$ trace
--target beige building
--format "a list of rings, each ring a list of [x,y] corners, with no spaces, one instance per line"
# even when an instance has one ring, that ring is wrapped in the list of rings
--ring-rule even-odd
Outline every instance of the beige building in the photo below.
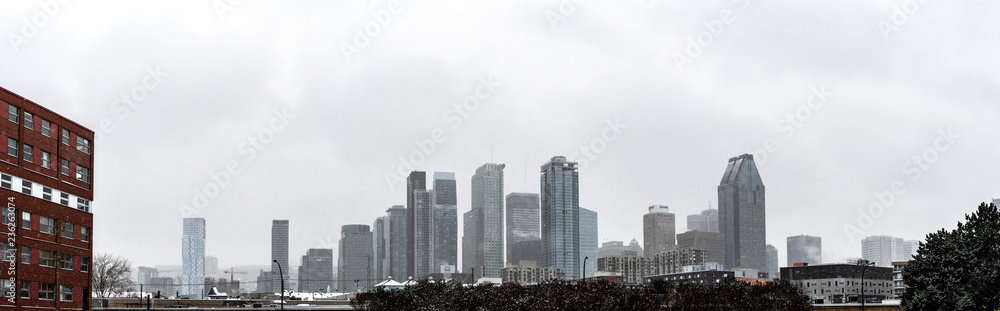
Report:
[[[502,283],[512,282],[522,284],[535,284],[547,281],[554,280],[563,279],[565,275],[563,268],[539,268],[536,261],[520,261],[518,265],[509,265],[501,269]]]

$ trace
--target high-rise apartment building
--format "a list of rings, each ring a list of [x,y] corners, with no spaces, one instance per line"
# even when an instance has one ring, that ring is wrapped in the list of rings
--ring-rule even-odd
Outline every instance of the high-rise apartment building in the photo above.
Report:
[[[335,290],[337,287],[334,282],[333,275],[333,249],[308,249],[306,255],[302,256],[301,265],[298,269],[298,292],[311,292],[316,293]]]
[[[597,269],[597,260],[594,259],[599,257],[598,222],[598,213],[594,211],[581,207],[579,213],[580,225],[580,255],[579,259],[581,263],[581,278],[586,278],[593,277]],[[584,266],[585,259],[587,259]]]
[[[3,231],[6,236],[2,244],[3,270],[0,275],[4,297],[16,295],[23,298],[3,298],[0,310],[24,310],[60,308],[67,309],[80,309],[90,305],[90,297],[93,217],[91,206],[93,198],[94,132],[6,89],[0,88],[0,109],[7,108],[9,120],[0,122],[0,135],[7,144],[7,152],[0,155],[0,191],[6,204],[3,210]]]
[[[408,221],[407,214],[407,209],[401,205],[395,205],[385,211],[387,213],[385,226],[386,232],[385,236],[387,240],[385,243],[387,264],[386,268],[387,274],[384,279],[390,276],[399,280],[404,280],[410,276],[407,272],[408,253],[407,252],[408,243],[407,226]]]
[[[539,195],[531,193],[511,193],[506,196],[506,246],[507,254],[504,261],[509,261],[513,256],[514,245],[521,241],[540,240],[540,229]],[[510,264],[515,264],[518,262],[510,262]]]
[[[765,193],[765,189],[756,166],[752,155],[744,154],[730,159],[718,188],[719,206],[719,221],[720,231],[724,236],[725,267],[731,269],[741,268],[756,269],[763,272],[766,268]]]
[[[373,223],[372,227],[373,245],[372,244],[374,259],[372,260],[373,270],[373,277],[379,280],[385,280],[387,276],[387,272],[386,268],[387,264],[387,249],[385,245],[386,239],[386,231],[385,226],[386,220],[386,216],[379,216]]]
[[[368,225],[353,224],[355,225],[343,225],[339,243],[337,267],[338,291],[349,292],[360,290],[371,289],[373,284],[377,284],[370,274],[372,254],[372,234]]]
[[[504,245],[503,180],[503,171],[506,164],[487,163],[478,168],[471,181],[471,210],[464,215],[467,238],[463,236],[463,243],[471,243],[470,247],[463,247],[463,272],[467,272],[472,268],[476,268],[474,277],[500,278],[505,259]],[[478,271],[484,267],[486,271]]]
[[[152,267],[139,266],[137,269],[137,286],[139,284],[148,286],[152,283],[152,279],[159,277],[158,273],[158,269]]]
[[[767,270],[763,272],[767,272],[769,278],[774,279],[780,278],[780,270],[779,263],[778,252],[777,248],[770,244],[767,244]]]
[[[407,214],[407,255],[407,262],[406,275],[411,276],[418,277],[415,273],[415,258],[413,254],[416,252],[415,244],[416,228],[416,213],[415,200],[414,196],[417,190],[426,190],[426,173],[422,171],[412,171],[407,178],[407,188],[406,192],[407,200],[406,204]]]
[[[579,236],[580,228],[579,183],[578,166],[577,162],[568,162],[564,156],[555,156],[547,163],[541,166],[540,189],[540,203],[543,267],[562,268],[567,279],[579,279],[581,270]]]
[[[713,232],[689,231],[677,235],[677,248],[684,250],[694,249],[706,251],[706,262],[712,262],[722,264],[726,257],[724,246],[724,239],[721,233]],[[655,255],[647,252],[647,257],[651,257]]]
[[[643,215],[644,250],[651,256],[661,252],[673,250],[676,246],[676,226],[675,215],[669,212],[669,207],[662,205],[653,205],[648,207],[648,213]]]
[[[413,271],[415,278],[424,278],[429,274],[434,273],[434,264],[433,260],[434,252],[434,242],[433,211],[434,191],[429,189],[418,189],[413,191],[414,234],[411,239],[414,251],[411,255],[414,266]]]
[[[182,247],[182,275],[181,282],[182,290],[181,294],[192,299],[200,299],[204,297],[203,291],[205,275],[205,250],[206,224],[204,218],[183,218],[183,224]]]
[[[719,232],[718,211],[717,209],[709,209],[703,211],[699,214],[691,215],[687,216],[687,223],[688,231]]]
[[[817,264],[822,263],[822,247],[821,238],[812,236],[802,235],[787,237],[786,243],[787,261],[787,266],[794,266],[794,264],[799,263]]]
[[[887,267],[891,267],[893,261],[906,261],[911,259],[912,253],[907,253],[907,251],[912,251],[912,243],[909,244],[902,239],[890,236],[869,236],[862,240],[862,258],[871,262],[875,262],[877,266]]]
[[[434,273],[453,273],[457,271],[443,271],[446,269],[457,270],[458,260],[457,203],[456,182],[454,173],[446,172],[435,172],[433,183],[434,196],[433,213],[433,245],[434,250],[432,268]]]
[[[283,276],[285,284],[289,284],[290,276],[289,255],[289,220],[272,220],[271,245],[272,286],[277,289],[272,290],[280,290],[280,284]],[[283,273],[279,270],[275,261],[279,262]]]

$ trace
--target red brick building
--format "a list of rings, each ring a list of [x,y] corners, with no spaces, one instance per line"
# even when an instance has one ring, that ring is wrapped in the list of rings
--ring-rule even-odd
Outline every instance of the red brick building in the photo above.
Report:
[[[93,215],[91,209],[93,197],[93,144],[94,132],[43,107],[0,87],[0,108],[7,112],[7,118],[0,120],[0,142],[6,142],[6,152],[0,152],[0,197],[4,202],[0,231],[6,240],[2,242],[2,270],[0,274],[0,310],[90,310],[90,301]]]

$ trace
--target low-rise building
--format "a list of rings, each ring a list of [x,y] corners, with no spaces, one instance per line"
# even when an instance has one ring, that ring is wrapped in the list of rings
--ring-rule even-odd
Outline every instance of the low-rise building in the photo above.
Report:
[[[565,278],[565,271],[561,268],[541,268],[537,266],[537,262],[533,261],[520,261],[518,265],[510,265],[501,269],[502,283],[512,282],[522,284],[535,284],[547,281],[561,279]]]
[[[899,261],[895,262],[892,262],[893,268],[892,276],[893,286],[893,299],[902,299],[906,287],[904,282],[903,275],[903,271],[908,262],[909,261]]]
[[[781,278],[800,288],[804,294],[810,297],[814,304],[854,302],[860,301],[859,297],[863,296],[866,301],[880,301],[892,297],[892,268],[885,267],[863,266],[848,264],[820,264],[781,268]],[[862,283],[862,273],[864,273],[864,278]]]
[[[646,268],[646,259],[639,256],[636,251],[622,251],[619,256],[600,257],[597,262],[598,266],[598,272],[605,272],[599,275],[607,276],[610,272],[621,277],[621,282],[625,284],[641,284]]]
[[[643,285],[649,285],[655,281],[666,281],[678,284],[686,282],[698,284],[707,284],[729,282],[735,280],[735,274],[733,271],[721,270],[706,270],[704,271],[699,271],[675,273],[670,274],[647,276],[643,277]]]

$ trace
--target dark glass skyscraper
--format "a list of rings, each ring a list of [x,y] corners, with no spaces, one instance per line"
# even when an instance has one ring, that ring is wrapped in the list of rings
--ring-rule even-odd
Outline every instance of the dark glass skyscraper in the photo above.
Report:
[[[384,226],[387,232],[385,236],[387,240],[385,244],[386,249],[387,273],[387,277],[392,277],[397,280],[405,280],[410,276],[407,272],[408,253],[407,252],[408,241],[407,230],[407,209],[401,205],[395,205],[386,211],[387,214]]]
[[[328,289],[333,291],[336,287],[333,278],[333,249],[309,249],[306,254],[302,258],[302,263],[298,271],[298,292],[324,292]]]
[[[271,262],[272,282],[272,291],[276,291],[280,290],[279,285],[283,276],[286,284],[290,278],[289,253],[289,220],[272,220]],[[284,269],[284,273],[279,273],[279,269],[274,262],[276,260],[280,265],[281,269]]]
[[[719,215],[719,226],[724,239],[725,267],[729,269],[740,268],[756,269],[760,271],[767,271],[765,219],[765,189],[751,154],[744,154],[730,159],[718,189]]]
[[[543,267],[562,268],[567,279],[578,279],[581,270],[580,251],[580,228],[579,185],[578,167],[576,162],[568,162],[564,156],[555,156],[547,163],[541,166],[540,189],[540,203]]]
[[[518,264],[518,261],[511,261],[515,257],[523,257],[522,255],[513,253],[515,244],[525,241],[540,240],[540,228],[539,195],[531,193],[511,193],[506,196],[506,245],[507,255],[505,261],[509,261],[509,264]]]
[[[458,266],[457,241],[458,237],[457,230],[457,202],[456,183],[454,173],[446,172],[435,172],[433,184],[434,195],[433,216],[433,237],[434,241],[433,266],[433,272],[454,273]],[[443,267],[452,271],[442,271]]]
[[[598,223],[598,212],[579,207],[580,231],[580,251],[579,260],[581,263],[581,278],[593,277],[595,272],[597,272],[598,264],[596,258],[599,258]],[[586,268],[584,269],[583,263],[586,258]],[[582,274],[585,270],[586,274]]]
[[[347,292],[372,288],[370,286],[376,283],[369,273],[371,268],[369,259],[373,258],[372,249],[372,234],[368,225],[363,225],[355,224],[353,225],[343,225],[339,244],[337,270],[338,268],[337,280],[338,290]],[[358,280],[357,284],[354,280]]]

